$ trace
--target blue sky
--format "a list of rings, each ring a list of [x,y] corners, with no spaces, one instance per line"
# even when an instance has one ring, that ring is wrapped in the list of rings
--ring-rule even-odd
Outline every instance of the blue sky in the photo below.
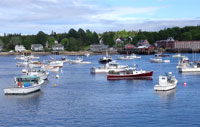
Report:
[[[100,33],[106,31],[131,30],[137,30],[141,29],[145,31],[157,31],[161,29],[173,27],[177,26],[182,27],[190,25],[193,26],[200,25],[200,8],[199,10],[200,0],[1,0],[0,9],[0,27],[1,25],[0,33],[14,33],[31,34],[35,34],[41,30],[49,34],[52,30],[58,33],[64,32],[68,32],[69,28],[79,29],[77,28],[89,29],[96,32]]]

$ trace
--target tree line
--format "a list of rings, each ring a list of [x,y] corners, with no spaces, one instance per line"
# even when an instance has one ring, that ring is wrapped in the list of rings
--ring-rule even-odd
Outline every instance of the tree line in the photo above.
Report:
[[[84,30],[80,28],[76,31],[75,29],[71,29],[66,33],[57,33],[53,31],[49,35],[43,32],[44,31],[39,31],[36,35],[32,35],[10,34],[5,34],[2,36],[0,36],[0,45],[3,46],[3,50],[5,51],[14,50],[15,45],[19,45],[20,44],[24,45],[26,49],[30,49],[31,48],[31,44],[41,44],[45,47],[47,41],[50,48],[55,44],[55,40],[64,45],[65,49],[65,50],[70,51],[89,50],[89,45],[94,44],[99,44],[99,42],[102,38],[104,44],[109,46],[110,47],[123,47],[125,44],[130,43],[136,45],[139,40],[148,40],[153,46],[155,42],[159,40],[165,40],[169,37],[173,37],[175,41],[176,40],[182,41],[193,40],[200,40],[200,26],[187,26],[183,28],[176,27],[164,29],[157,32],[137,31],[128,31],[124,30],[120,31],[110,31],[99,34],[96,33],[89,30],[84,31]],[[115,41],[118,37],[123,43],[117,44],[116,45]]]

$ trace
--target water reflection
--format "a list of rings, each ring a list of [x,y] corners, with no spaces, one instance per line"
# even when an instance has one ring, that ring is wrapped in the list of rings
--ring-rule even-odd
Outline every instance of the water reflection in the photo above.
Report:
[[[161,104],[162,104],[167,107],[169,107],[172,103],[173,105],[174,100],[175,102],[176,89],[171,89],[173,90],[165,91],[154,91],[154,93],[158,95],[160,98],[160,100]]]
[[[5,95],[5,99],[9,99],[18,100],[22,100],[20,101],[25,100],[23,101],[27,100],[31,100],[29,99],[33,100],[37,99],[44,94],[43,93],[42,91],[38,91],[30,94],[24,95]]]

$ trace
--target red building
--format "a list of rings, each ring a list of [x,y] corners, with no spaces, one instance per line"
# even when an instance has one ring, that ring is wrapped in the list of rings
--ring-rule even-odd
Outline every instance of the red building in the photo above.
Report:
[[[126,44],[125,47],[126,50],[133,50],[131,49],[135,48],[135,46],[131,44]]]
[[[156,41],[155,46],[159,47],[160,48],[168,48],[173,49],[175,47],[174,43],[175,45],[175,40],[171,37],[166,40],[164,40]]]

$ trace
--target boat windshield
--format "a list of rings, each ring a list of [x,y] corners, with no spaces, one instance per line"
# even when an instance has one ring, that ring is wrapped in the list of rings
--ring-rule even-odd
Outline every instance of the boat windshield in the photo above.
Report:
[[[15,79],[17,80],[15,81],[20,82],[31,82],[38,83],[38,77],[20,77]]]

